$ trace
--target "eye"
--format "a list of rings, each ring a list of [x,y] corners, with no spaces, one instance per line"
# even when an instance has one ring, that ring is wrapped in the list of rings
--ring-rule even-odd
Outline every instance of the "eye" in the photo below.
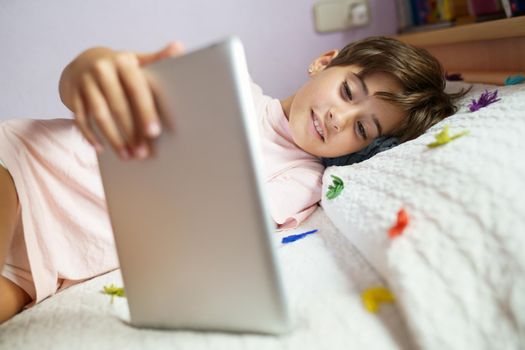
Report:
[[[346,80],[343,82],[341,90],[342,90],[342,95],[345,100],[351,101],[352,99],[352,93],[350,88]]]
[[[367,138],[366,130],[362,122],[360,121],[358,121],[357,124],[357,129],[360,136],[366,140],[368,137]]]

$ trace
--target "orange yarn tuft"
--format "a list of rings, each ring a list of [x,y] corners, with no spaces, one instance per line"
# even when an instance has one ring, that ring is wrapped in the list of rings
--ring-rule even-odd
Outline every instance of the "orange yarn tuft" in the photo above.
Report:
[[[388,233],[390,238],[394,238],[402,234],[409,222],[409,217],[406,211],[402,208],[398,211],[397,217],[397,221],[395,225],[389,229]]]

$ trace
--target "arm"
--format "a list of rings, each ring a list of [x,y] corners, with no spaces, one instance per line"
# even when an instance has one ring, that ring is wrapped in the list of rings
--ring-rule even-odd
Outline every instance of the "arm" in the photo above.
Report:
[[[155,106],[153,93],[141,69],[145,65],[183,52],[182,45],[173,43],[161,50],[150,54],[141,54],[124,51],[115,51],[109,48],[97,47],[84,51],[65,67],[62,73],[59,84],[59,91],[62,102],[75,114],[75,121],[85,137],[98,151],[102,150],[101,142],[95,135],[92,128],[95,124],[117,153],[124,159],[134,156],[141,158],[148,155],[148,139],[157,137],[160,133],[161,129],[158,113]]]
[[[304,164],[287,170],[274,177],[266,183],[266,192],[268,196],[268,203],[270,215],[277,224],[279,229],[285,229],[294,228],[301,224],[304,220],[314,212],[318,203],[321,199],[322,189],[322,176],[324,168],[321,164],[312,162],[309,164]]]

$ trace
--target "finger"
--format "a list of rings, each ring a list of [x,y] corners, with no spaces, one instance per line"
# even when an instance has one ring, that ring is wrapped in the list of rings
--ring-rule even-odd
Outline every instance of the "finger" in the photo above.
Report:
[[[185,49],[182,43],[178,42],[171,42],[166,46],[162,49],[156,52],[150,53],[137,53],[136,55],[139,61],[140,66],[142,66],[161,60],[165,58],[172,57],[180,55],[184,53]]]
[[[137,142],[136,131],[130,105],[126,95],[119,79],[117,71],[112,62],[108,60],[100,60],[95,65],[93,70],[97,80],[98,85],[104,96],[111,114],[115,119],[124,139],[125,143],[132,148]]]
[[[125,147],[124,141],[118,129],[116,124],[112,118],[110,112],[102,94],[91,75],[84,75],[82,83],[84,96],[89,118],[93,118],[100,130],[116,152],[124,159],[129,159],[129,154]]]
[[[138,60],[134,54],[122,54],[117,57],[119,74],[133,111],[133,115],[141,130],[143,135],[154,138],[160,134],[161,130],[160,122],[157,111],[155,107],[152,91],[148,83],[144,74],[139,67]]]
[[[75,122],[77,126],[80,130],[86,139],[95,149],[99,153],[103,151],[103,148],[101,143],[92,130],[88,122],[81,96],[78,92],[75,92],[72,97],[73,105],[73,112],[75,116]]]

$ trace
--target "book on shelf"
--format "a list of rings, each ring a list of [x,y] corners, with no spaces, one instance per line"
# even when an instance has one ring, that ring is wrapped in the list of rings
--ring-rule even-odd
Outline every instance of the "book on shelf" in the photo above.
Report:
[[[398,31],[402,33],[418,31],[430,30],[464,24],[498,19],[525,14],[525,0],[396,0],[398,20]]]
[[[469,0],[468,2],[469,10],[470,14],[476,17],[476,16],[492,14],[502,12],[502,5],[500,0]]]

